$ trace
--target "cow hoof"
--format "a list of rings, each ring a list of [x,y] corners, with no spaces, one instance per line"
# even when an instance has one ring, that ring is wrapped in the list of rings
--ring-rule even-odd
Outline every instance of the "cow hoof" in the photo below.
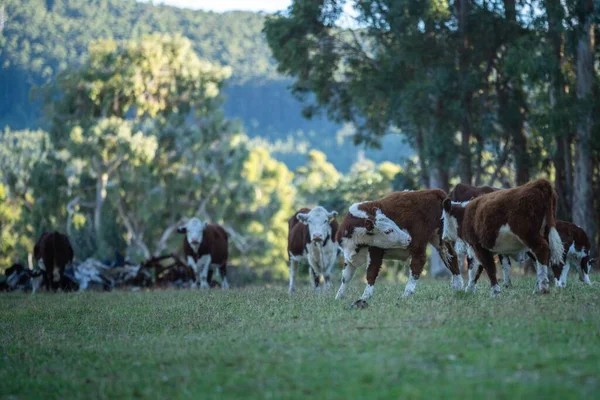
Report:
[[[504,288],[508,288],[512,287],[512,283],[509,279],[508,281],[503,282],[503,286]]]
[[[459,291],[463,289],[463,285],[464,285],[463,281],[462,276],[458,275],[456,275],[452,277],[451,282],[452,289],[455,291]]]
[[[402,298],[406,298],[412,296],[414,293],[414,291],[406,291],[402,294]]]
[[[497,285],[492,286],[490,291],[491,297],[497,297],[500,293],[501,291],[499,285],[495,284]]]
[[[470,284],[472,285],[468,285],[465,289],[465,292],[475,294],[477,291],[477,285],[475,284]]]
[[[200,288],[203,289],[208,289],[211,287],[207,284],[209,283],[203,283],[205,282],[201,283]]]
[[[368,307],[368,303],[364,300],[360,299],[350,305],[349,308],[350,309],[364,309]]]

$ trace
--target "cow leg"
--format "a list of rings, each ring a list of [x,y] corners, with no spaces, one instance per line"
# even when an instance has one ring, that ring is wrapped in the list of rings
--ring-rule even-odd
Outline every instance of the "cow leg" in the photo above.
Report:
[[[411,255],[410,268],[410,276],[404,290],[403,297],[411,296],[415,292],[418,280],[423,270],[426,259],[426,255],[425,250],[422,250],[417,253]]]
[[[226,263],[223,264],[218,266],[217,272],[220,274],[221,278],[221,283],[222,289],[229,289],[229,284],[227,278],[227,267]]]
[[[315,272],[314,268],[310,265],[309,266],[309,274],[311,283],[313,290],[317,291],[319,288],[320,280],[320,276],[319,274]]]
[[[345,257],[344,267],[342,272],[341,285],[336,295],[335,299],[339,299],[344,296],[348,286],[354,275],[357,265],[363,265],[364,261],[368,259],[368,252],[366,248],[361,248],[357,253],[352,256],[350,260]]]
[[[384,251],[380,248],[370,247],[369,250],[369,265],[367,271],[367,284],[363,293],[359,300],[354,303],[355,306],[364,306],[367,300],[372,297],[374,290],[374,284],[378,276],[382,264]]]
[[[536,271],[537,279],[535,292],[538,292],[544,294],[549,292],[548,268],[550,257],[550,249],[547,241],[540,237],[529,238],[527,245],[528,245],[536,260]]]
[[[209,255],[204,255],[199,259],[197,264],[201,267],[200,274],[200,282],[201,280],[200,287],[202,289],[207,289],[210,287],[207,280],[210,266],[211,264],[211,256]]]
[[[450,270],[452,274],[451,283],[452,289],[456,291],[463,289],[463,280],[458,266],[458,262],[456,254],[453,247],[450,243],[444,241],[439,246],[435,246],[445,266]]]
[[[187,259],[188,266],[192,269],[194,273],[194,277],[195,281],[193,282],[192,283],[190,287],[193,289],[197,288],[198,286],[199,270],[199,266],[196,262],[192,256],[188,256]]]
[[[509,257],[505,255],[505,256],[499,254],[498,257],[503,269],[503,286],[506,288],[513,286],[510,278],[511,266],[510,258]]]
[[[552,268],[555,278],[555,283],[557,287],[566,287],[567,282],[567,278],[570,267],[570,262],[567,260],[562,267],[558,264],[554,264],[553,263]]]
[[[474,250],[477,258],[482,265],[488,275],[490,281],[491,289],[490,291],[492,298],[500,293],[500,287],[497,280],[496,273],[496,265],[494,259],[493,254],[480,246],[477,246]]]
[[[339,299],[344,296],[348,286],[354,275],[356,268],[354,265],[349,262],[345,262],[344,267],[342,272],[341,285],[336,295],[335,299]]]
[[[289,270],[289,294],[291,294],[295,292],[295,272],[297,264],[297,261],[290,259]]]

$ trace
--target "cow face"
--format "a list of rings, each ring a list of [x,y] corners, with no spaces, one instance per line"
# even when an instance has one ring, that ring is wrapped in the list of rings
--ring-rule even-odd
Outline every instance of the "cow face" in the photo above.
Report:
[[[196,251],[201,243],[203,238],[203,233],[205,228],[207,224],[201,221],[197,218],[192,218],[184,225],[179,227],[177,230],[178,233],[186,234],[187,240],[191,247]]]
[[[331,235],[331,228],[330,223],[334,220],[337,215],[337,211],[328,212],[324,207],[319,206],[314,208],[308,213],[301,213],[297,214],[297,219],[304,224],[308,226],[310,238],[311,242],[322,243],[325,239]]]

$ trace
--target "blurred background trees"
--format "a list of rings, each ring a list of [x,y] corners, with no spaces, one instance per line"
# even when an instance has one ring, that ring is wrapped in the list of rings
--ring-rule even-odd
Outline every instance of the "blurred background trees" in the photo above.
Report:
[[[173,234],[183,219],[195,215],[224,225],[231,236],[232,263],[252,269],[267,280],[286,277],[287,220],[298,207],[319,204],[343,214],[352,203],[383,196],[393,190],[439,187],[448,190],[458,181],[509,187],[543,175],[554,181],[559,195],[559,218],[575,221],[596,239],[600,218],[599,44],[594,38],[600,19],[599,4],[590,0],[547,1],[543,0],[422,0],[294,0],[289,8],[274,16],[246,12],[214,13],[178,9],[129,0],[5,0],[0,8],[0,270],[15,260],[25,261],[41,231],[55,229],[70,233],[79,259],[91,256],[110,260],[116,251],[137,260],[177,250],[183,237]],[[355,12],[346,14],[350,3]]]

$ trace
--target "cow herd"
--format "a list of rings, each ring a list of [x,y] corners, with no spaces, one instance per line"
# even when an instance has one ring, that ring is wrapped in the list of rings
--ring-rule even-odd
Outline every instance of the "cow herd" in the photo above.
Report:
[[[339,255],[343,254],[344,264],[340,286],[335,298],[342,298],[357,268],[367,265],[366,286],[362,295],[353,305],[361,309],[372,296],[383,260],[409,260],[410,270],[403,297],[414,293],[426,262],[428,244],[436,249],[443,263],[452,274],[451,286],[454,291],[464,290],[460,267],[467,256],[468,282],[465,291],[475,292],[480,275],[484,269],[490,280],[492,297],[500,293],[494,256],[498,256],[504,275],[503,286],[510,287],[510,258],[529,257],[535,262],[537,277],[535,290],[541,294],[549,291],[548,267],[552,270],[557,287],[565,287],[570,264],[577,267],[581,281],[590,284],[589,272],[596,260],[590,257],[590,240],[582,229],[574,224],[556,219],[557,195],[550,182],[542,178],[515,188],[505,189],[458,184],[449,194],[439,189],[394,192],[380,199],[352,204],[339,224],[336,213],[321,206],[300,209],[288,220],[289,292],[294,293],[298,263],[308,264],[311,286],[320,291],[322,275],[325,288],[332,288],[331,277]],[[176,231],[183,235],[183,253],[195,279],[192,287],[208,288],[213,286],[213,275],[220,277],[222,289],[227,289],[228,234],[221,226],[191,218]],[[67,289],[68,280],[64,278],[65,267],[73,262],[73,251],[67,237],[59,232],[43,233],[35,245],[33,253],[37,268],[31,271],[22,268],[5,272],[12,285],[24,278],[31,279],[33,292],[44,286],[48,290]]]

